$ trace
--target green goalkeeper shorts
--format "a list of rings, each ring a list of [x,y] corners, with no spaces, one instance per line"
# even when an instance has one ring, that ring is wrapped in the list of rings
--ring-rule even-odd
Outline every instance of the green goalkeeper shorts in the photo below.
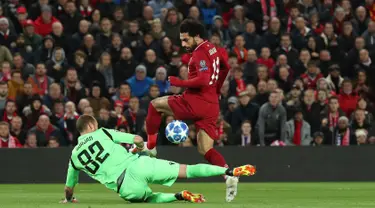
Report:
[[[166,186],[170,186],[174,184],[178,176],[180,165],[181,164],[170,161],[153,158],[146,156],[141,156],[136,160],[127,168],[123,182],[121,187],[119,191],[119,195],[124,199],[131,202],[142,202],[146,201],[148,197],[152,195],[152,191],[147,184],[158,184]]]

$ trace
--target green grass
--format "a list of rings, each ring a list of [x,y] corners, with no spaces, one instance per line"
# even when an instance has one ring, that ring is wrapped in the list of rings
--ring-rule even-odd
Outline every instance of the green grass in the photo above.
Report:
[[[108,190],[104,186],[97,184],[80,184],[76,187],[75,196],[80,200],[80,204],[58,204],[58,202],[63,196],[63,185],[59,184],[43,185],[36,185],[32,184],[26,185],[17,184],[13,185],[0,185],[0,208],[56,208],[60,207],[89,208],[118,208],[129,207],[133,208],[144,207],[157,207],[170,208],[191,207],[214,208],[228,207],[239,208],[245,207],[258,208],[295,208],[299,207],[320,208],[346,208],[350,207],[354,208],[375,207],[375,183],[244,183],[240,184],[237,197],[232,203],[226,203],[224,198],[225,194],[225,185],[217,183],[178,183],[171,188],[167,188],[159,186],[153,186],[153,191],[172,192],[177,192],[184,189],[187,189],[193,192],[199,192],[204,194],[207,200],[206,204],[193,204],[182,202],[178,202],[167,204],[130,204],[125,202],[114,193]]]

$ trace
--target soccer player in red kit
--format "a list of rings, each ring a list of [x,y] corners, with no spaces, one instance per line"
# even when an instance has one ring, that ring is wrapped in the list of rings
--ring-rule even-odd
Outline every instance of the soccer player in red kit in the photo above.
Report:
[[[197,131],[197,141],[199,153],[203,155],[208,162],[218,166],[227,167],[226,161],[220,153],[213,148],[214,142],[218,137],[216,130],[216,122],[219,116],[219,100],[220,90],[224,82],[229,71],[229,67],[227,63],[218,52],[214,45],[202,38],[204,33],[204,26],[195,20],[187,19],[182,22],[180,28],[180,38],[182,42],[182,46],[192,55],[189,61],[188,68],[188,80],[180,80],[179,78],[170,76],[169,79],[171,86],[183,87],[188,89],[181,95],[165,96],[152,100],[149,106],[146,121],[146,125],[148,137],[147,148],[150,150],[156,147],[157,134],[160,126],[162,114],[173,115],[178,120],[194,120]],[[226,199],[228,202],[233,200],[237,193],[237,188],[238,178],[234,177],[226,177],[227,191]]]

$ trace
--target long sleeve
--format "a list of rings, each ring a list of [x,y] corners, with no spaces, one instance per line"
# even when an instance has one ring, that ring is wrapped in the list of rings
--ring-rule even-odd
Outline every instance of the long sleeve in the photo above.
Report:
[[[206,86],[208,86],[210,77],[209,77],[207,73],[198,73],[200,74],[196,77],[191,79],[186,80],[182,80],[175,77],[170,77],[170,80],[171,86],[181,87],[194,88],[200,88]]]
[[[220,91],[223,85],[223,84],[227,78],[230,68],[230,67],[227,62],[225,58],[221,55],[220,60],[220,68],[219,77],[217,83],[217,90],[216,90],[219,95],[220,93]]]
[[[286,133],[285,138],[285,142],[287,146],[294,146],[293,141],[292,143],[294,133],[292,132],[292,128],[290,126],[290,122],[288,121],[285,125],[285,135]]]
[[[286,112],[284,108],[285,107],[279,106],[280,107],[282,111],[280,121],[281,122],[280,125],[281,129],[280,136],[280,140],[285,142],[286,135],[285,128],[283,128],[285,123],[287,122],[287,117]]]
[[[124,133],[117,130],[109,129],[102,128],[103,132],[114,142],[118,144],[124,143],[128,144],[132,144],[134,143],[134,139],[135,135],[127,133]]]
[[[72,188],[78,183],[79,174],[79,170],[76,169],[73,162],[71,160],[69,163],[68,172],[67,170],[66,186]]]
[[[303,129],[303,134],[301,146],[308,146],[310,145],[312,141],[311,134],[311,129],[310,125],[306,122],[304,120]]]
[[[261,108],[258,119],[258,129],[259,141],[261,146],[265,146],[265,139],[264,141],[265,133],[265,123],[264,112],[264,108]]]

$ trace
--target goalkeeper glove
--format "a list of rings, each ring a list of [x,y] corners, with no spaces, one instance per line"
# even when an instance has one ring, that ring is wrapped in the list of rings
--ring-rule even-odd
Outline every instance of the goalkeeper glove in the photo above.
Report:
[[[78,203],[78,200],[74,197],[73,197],[69,200],[65,198],[65,199],[61,201],[59,202],[63,204],[70,203]]]

